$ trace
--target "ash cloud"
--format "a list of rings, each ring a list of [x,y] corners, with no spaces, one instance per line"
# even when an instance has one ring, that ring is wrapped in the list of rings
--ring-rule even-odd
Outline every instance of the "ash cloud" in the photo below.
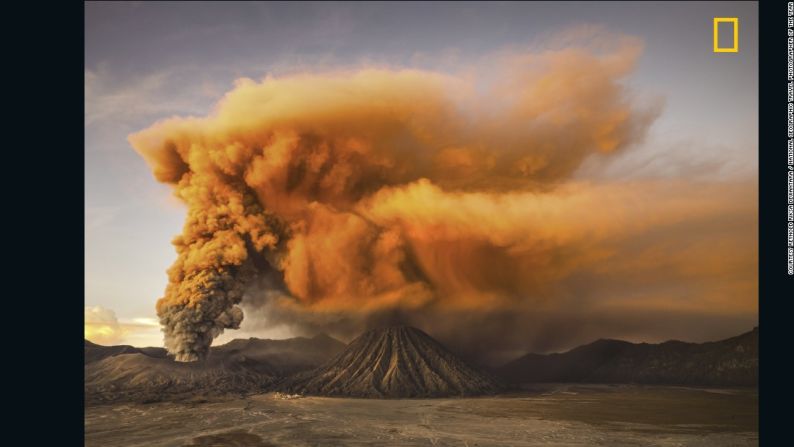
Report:
[[[505,337],[505,349],[525,348],[546,335],[521,330],[524,323],[506,315],[526,315],[529,324],[551,311],[561,314],[575,301],[568,295],[581,283],[597,283],[617,271],[628,276],[653,269],[655,260],[670,260],[664,247],[657,257],[647,253],[649,233],[746,212],[752,201],[720,199],[684,184],[596,184],[571,181],[571,176],[586,158],[620,152],[640,142],[660,109],[657,103],[640,107],[623,83],[641,52],[640,42],[621,36],[601,37],[597,49],[569,42],[559,49],[501,56],[487,77],[457,76],[426,71],[373,69],[239,81],[208,117],[169,118],[128,137],[131,144],[146,160],[158,181],[170,184],[189,210],[182,233],[173,240],[179,257],[169,271],[169,283],[157,306],[167,348],[180,362],[205,358],[212,340],[225,330],[239,328],[245,311],[272,325],[287,325],[299,332],[322,330],[345,337],[386,321],[414,322],[430,333],[468,340],[484,319],[504,323],[502,330],[526,334],[526,338]],[[604,302],[622,305],[587,293],[576,309],[602,309]],[[643,245],[637,264],[620,260],[620,250],[633,244]],[[686,265],[707,254],[695,249]],[[722,271],[710,272],[694,267],[694,278]],[[742,244],[740,256],[752,256]]]

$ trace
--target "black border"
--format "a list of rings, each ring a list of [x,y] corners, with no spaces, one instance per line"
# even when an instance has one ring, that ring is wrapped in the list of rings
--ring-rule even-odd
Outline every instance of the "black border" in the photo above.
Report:
[[[791,438],[782,431],[787,428],[790,403],[787,399],[789,369],[787,365],[792,348],[789,344],[791,337],[786,319],[790,316],[790,303],[794,296],[794,277],[788,276],[786,245],[787,229],[786,214],[787,195],[786,182],[787,132],[786,58],[787,42],[787,2],[759,2],[759,323],[759,437],[761,445],[776,445],[775,440]]]
[[[79,445],[83,437],[83,355],[82,312],[79,294],[84,288],[84,181],[84,3],[57,2],[50,4],[4,7],[7,49],[5,71],[9,78],[6,85],[12,104],[7,105],[16,117],[7,118],[6,133],[17,140],[5,149],[6,229],[9,244],[6,248],[6,323],[20,325],[8,329],[5,343],[8,347],[6,368],[22,382],[8,382],[9,391],[19,399],[8,408],[21,425],[9,425],[9,431],[27,430],[26,436],[34,445],[49,437],[58,440],[52,445]],[[787,2],[759,2],[759,255],[760,385],[760,445],[777,445],[777,440],[787,440],[790,408],[788,397],[791,348],[787,319],[794,294],[794,278],[786,273],[786,76],[786,32]]]
[[[9,419],[5,422],[9,435],[32,445],[83,445],[84,433],[83,307],[80,303],[84,282],[84,2],[53,2],[3,5],[4,59],[4,135],[11,140],[3,143],[4,219],[5,291],[2,301],[7,305],[1,319],[5,324],[4,355],[6,400]]]

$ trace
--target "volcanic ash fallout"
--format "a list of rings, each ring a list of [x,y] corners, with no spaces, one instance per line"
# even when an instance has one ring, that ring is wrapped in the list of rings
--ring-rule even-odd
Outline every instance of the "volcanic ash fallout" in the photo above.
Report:
[[[565,181],[588,155],[618,151],[640,140],[659,109],[634,106],[621,82],[641,52],[641,46],[630,38],[615,38],[609,49],[567,47],[530,54],[501,55],[486,75],[469,69],[462,77],[417,70],[367,70],[238,81],[209,117],[169,118],[130,136],[129,141],[148,163],[158,181],[170,184],[189,209],[182,233],[173,240],[179,257],[168,272],[169,283],[157,306],[167,348],[180,362],[205,358],[211,341],[226,329],[238,328],[244,316],[239,304],[246,294],[265,294],[285,313],[321,322],[323,315],[365,316],[393,310],[409,315],[431,309],[469,311],[525,305],[549,284],[581,264],[598,261],[595,252],[569,253],[568,248],[627,230],[605,213],[592,215],[584,210],[602,197],[623,194],[606,186],[588,186]],[[632,217],[635,226],[661,217]]]

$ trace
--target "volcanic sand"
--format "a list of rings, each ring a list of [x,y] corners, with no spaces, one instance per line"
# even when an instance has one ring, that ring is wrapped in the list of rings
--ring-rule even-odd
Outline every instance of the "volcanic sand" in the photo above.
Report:
[[[87,407],[85,418],[86,446],[205,446],[238,446],[243,447],[335,445],[375,446],[380,445],[421,446],[446,445],[473,446],[576,446],[580,445],[629,446],[758,446],[758,398],[755,389],[702,389],[670,387],[619,385],[548,385],[535,386],[519,394],[472,398],[424,399],[367,399],[314,397],[283,399],[275,394],[262,394],[245,398],[186,403],[103,405]]]

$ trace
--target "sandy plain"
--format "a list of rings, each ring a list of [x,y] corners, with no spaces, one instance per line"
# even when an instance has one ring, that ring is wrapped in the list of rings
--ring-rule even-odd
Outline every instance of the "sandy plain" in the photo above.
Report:
[[[395,399],[391,400],[307,397],[287,399],[272,393],[244,397],[201,399],[175,403],[97,405],[85,409],[85,445],[89,447],[139,446],[158,447],[373,446],[723,446],[758,446],[758,395],[755,389],[707,389],[655,386],[544,384],[527,387],[523,392],[487,397],[435,399]]]

